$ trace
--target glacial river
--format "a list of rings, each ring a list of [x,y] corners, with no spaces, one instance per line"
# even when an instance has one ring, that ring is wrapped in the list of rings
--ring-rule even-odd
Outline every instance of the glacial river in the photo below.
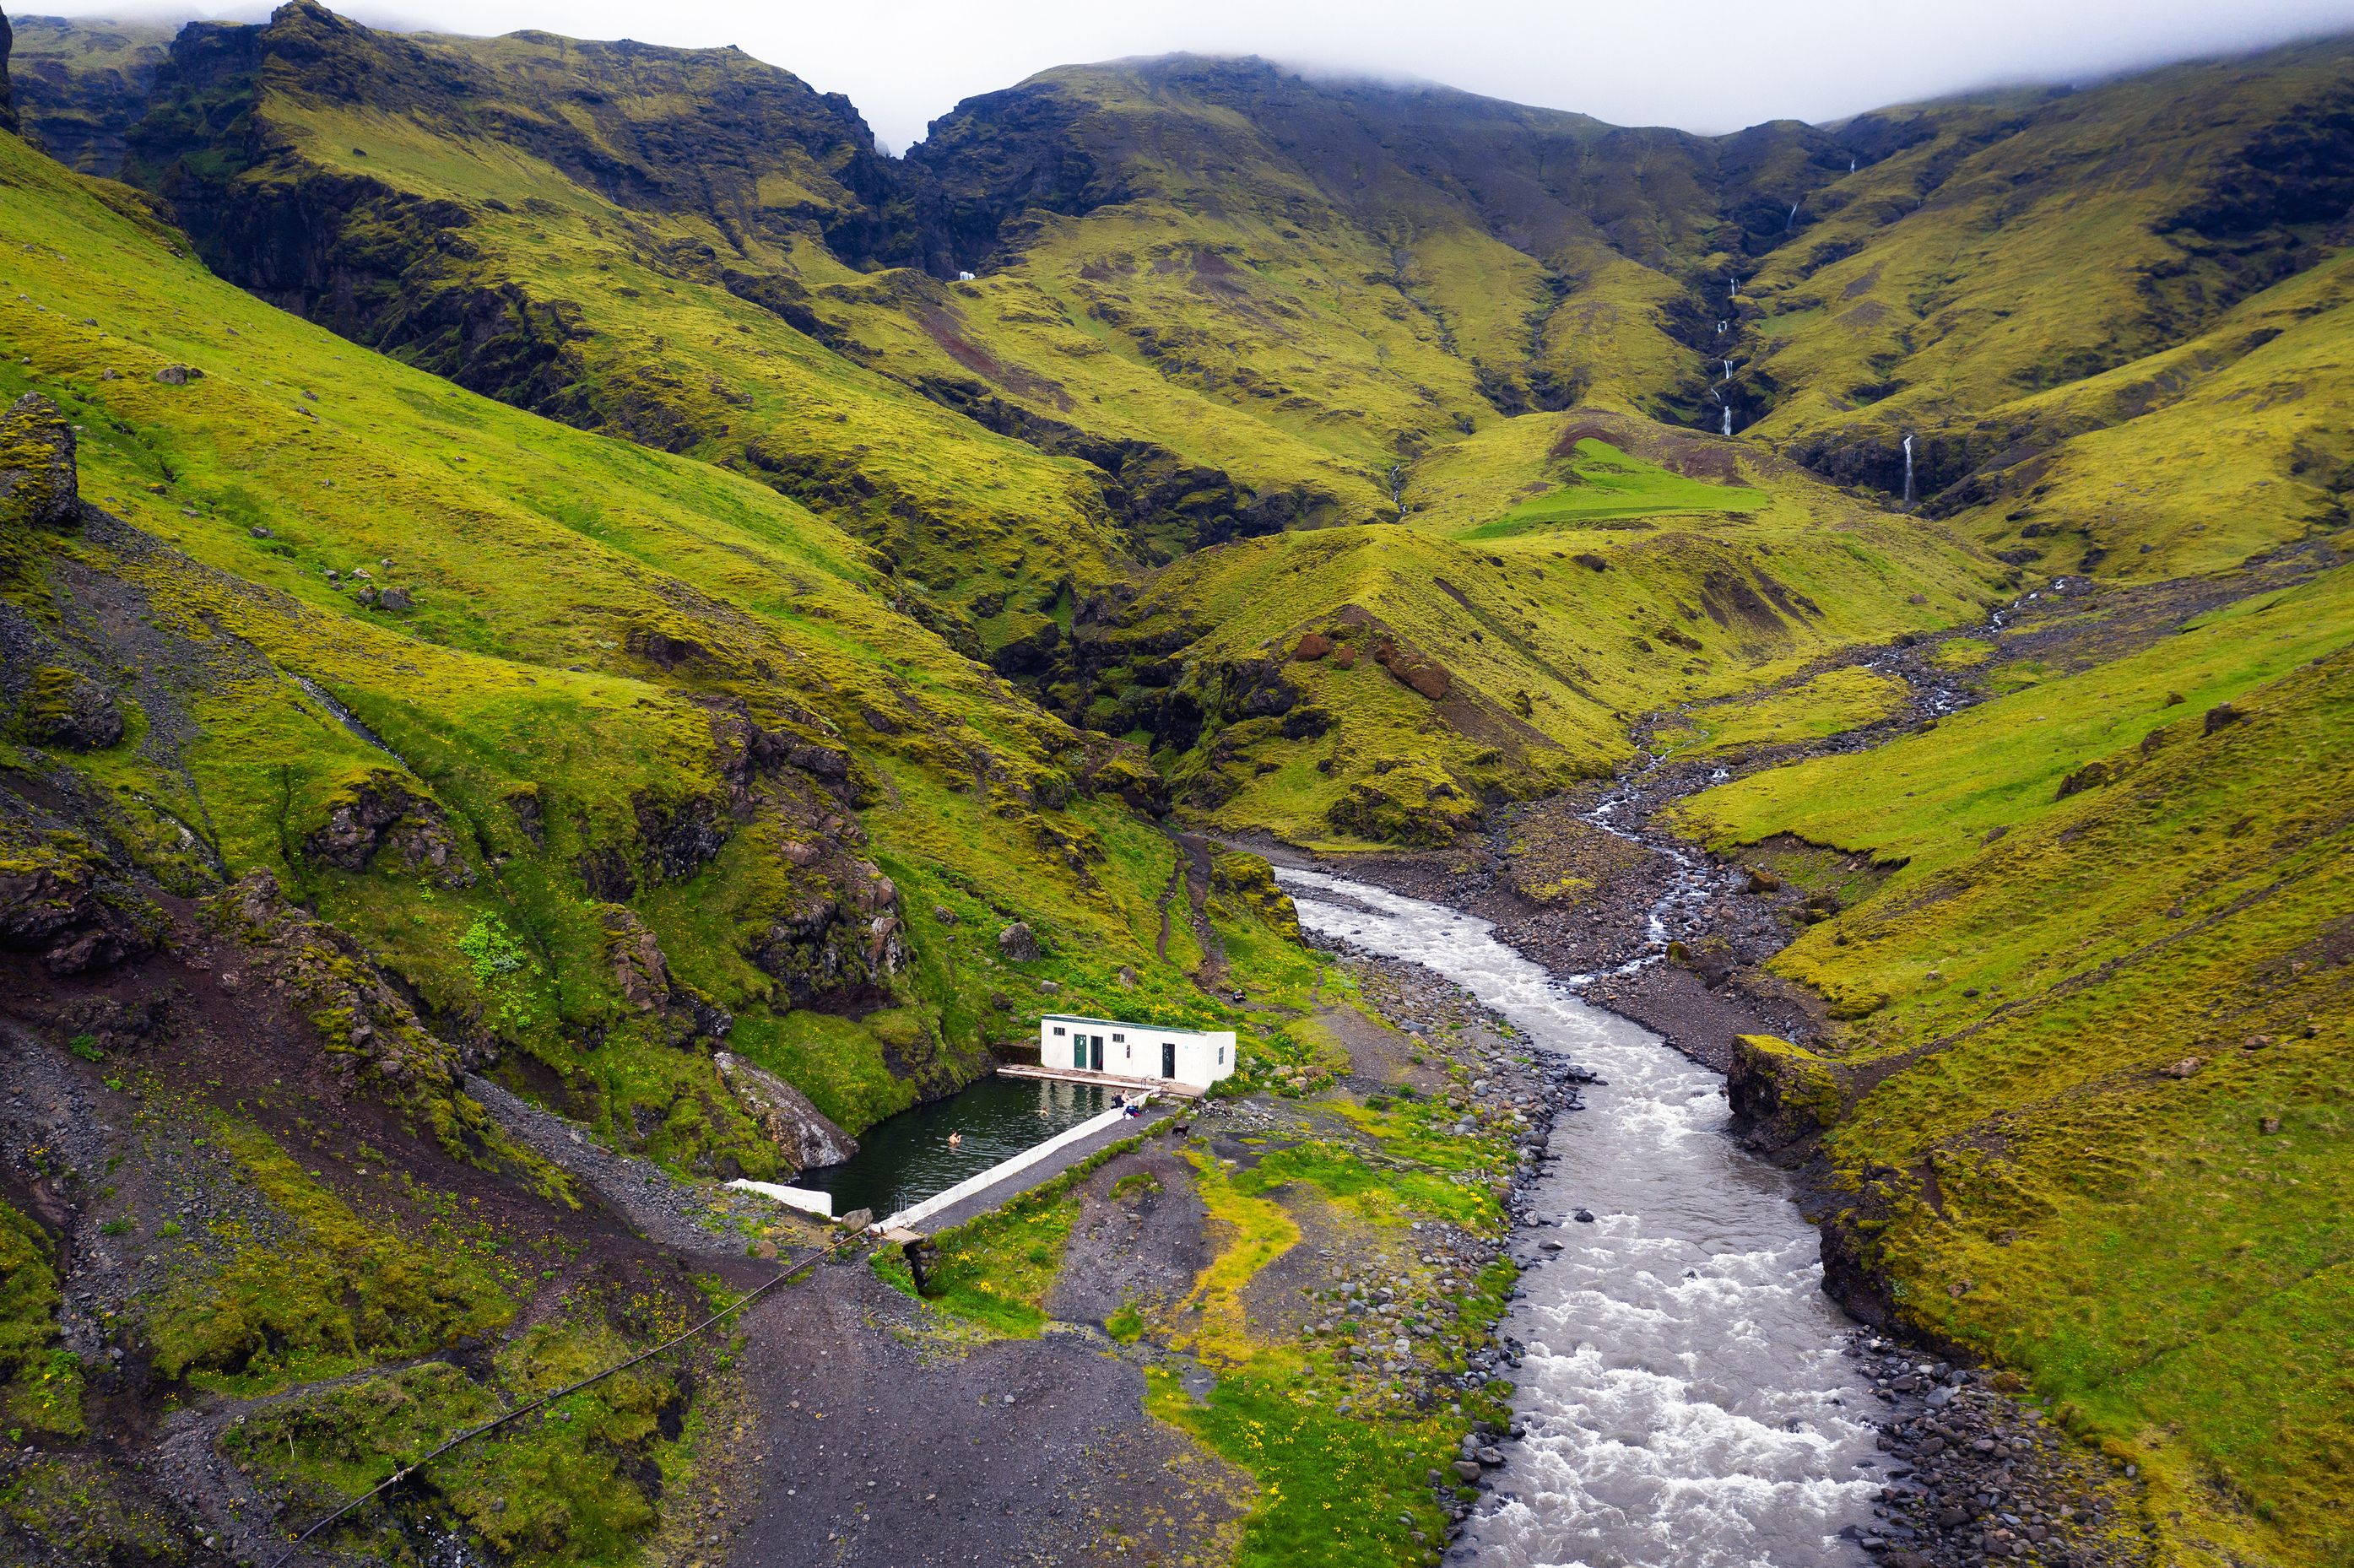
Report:
[[[1565,1244],[1526,1275],[1506,1330],[1526,1344],[1517,1406],[1528,1432],[1496,1478],[1500,1504],[1476,1515],[1447,1560],[1513,1568],[1844,1568],[1870,1561],[1840,1531],[1867,1525],[1882,1473],[1875,1449],[1870,1388],[1841,1352],[1848,1321],[1822,1292],[1816,1234],[1797,1210],[1787,1178],[1728,1139],[1722,1081],[1637,1025],[1587,1004],[1469,915],[1319,873],[1278,869],[1308,929],[1429,969],[1465,987],[1546,1050],[1596,1071],[1606,1083],[1584,1091],[1587,1110],[1561,1116],[1551,1138],[1552,1169],[1526,1196],[1546,1228],[1523,1239]]]

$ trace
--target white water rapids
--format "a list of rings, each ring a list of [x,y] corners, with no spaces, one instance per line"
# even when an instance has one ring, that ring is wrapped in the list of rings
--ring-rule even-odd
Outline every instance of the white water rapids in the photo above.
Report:
[[[1796,1209],[1787,1178],[1729,1140],[1720,1080],[1637,1025],[1586,1004],[1468,915],[1320,873],[1279,868],[1304,926],[1324,936],[1426,967],[1465,987],[1548,1051],[1596,1070],[1606,1083],[1585,1090],[1586,1111],[1560,1118],[1548,1150],[1556,1163],[1523,1196],[1546,1226],[1519,1247],[1546,1260],[1526,1275],[1506,1330],[1526,1344],[1517,1406],[1528,1431],[1498,1477],[1500,1505],[1474,1517],[1448,1560],[1512,1568],[1840,1568],[1868,1561],[1840,1530],[1868,1525],[1880,1478],[1866,1384],[1841,1352],[1846,1320],[1822,1292],[1816,1234]],[[1540,1238],[1564,1244],[1559,1254],[1537,1252]]]

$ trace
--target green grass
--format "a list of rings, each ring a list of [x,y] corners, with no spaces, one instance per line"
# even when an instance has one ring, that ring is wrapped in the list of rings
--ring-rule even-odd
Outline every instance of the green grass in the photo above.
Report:
[[[678,1442],[662,1435],[662,1417],[684,1399],[680,1381],[657,1365],[607,1379],[438,1462],[431,1473],[434,1511],[454,1520],[512,1562],[550,1565],[620,1563],[636,1560],[636,1542],[656,1524],[659,1490],[647,1483],[645,1469],[669,1463]],[[629,1343],[599,1320],[577,1314],[569,1323],[542,1325],[502,1361],[498,1382],[484,1387],[447,1361],[427,1361],[265,1409],[231,1430],[223,1446],[266,1482],[322,1511],[373,1488],[395,1468],[530,1395],[539,1383],[596,1370],[628,1354]],[[365,1511],[343,1530],[347,1540],[390,1530]]]
[[[1235,1562],[1248,1568],[1288,1568],[1419,1561],[1423,1549],[1413,1533],[1437,1540],[1444,1522],[1420,1478],[1422,1470],[1450,1460],[1454,1434],[1444,1419],[1364,1421],[1342,1416],[1252,1371],[1225,1372],[1204,1403],[1185,1393],[1174,1374],[1157,1368],[1149,1372],[1148,1411],[1193,1435],[1257,1478],[1261,1492],[1246,1523]]]
[[[1178,627],[1207,627],[1185,652],[1208,722],[1189,751],[1157,756],[1181,800],[1216,825],[1343,850],[1379,841],[1423,845],[1452,842],[1489,800],[1534,796],[1609,770],[1632,754],[1625,729],[1633,714],[1738,694],[1793,674],[1824,652],[1977,618],[2003,578],[1956,539],[1878,514],[1800,475],[1778,470],[1761,482],[1757,508],[1698,519],[1662,515],[1652,529],[1524,535],[1474,546],[1451,536],[1459,509],[1401,526],[1286,534],[1198,554],[1164,568],[1139,601],[1134,628],[1110,645],[1140,652],[1106,671],[1100,687],[1121,703],[1159,699],[1156,688],[1127,683]],[[1283,719],[1228,714],[1221,705],[1228,673],[1264,659],[1299,694],[1292,707],[1331,716],[1320,735],[1286,736]],[[1497,450],[1535,462],[1574,420],[1533,414],[1509,426],[1544,439]],[[1437,701],[1376,660],[1385,641],[1411,664],[1437,665],[1447,679]],[[1625,440],[1651,442],[1659,460],[1674,459],[1688,439],[1622,419]],[[1309,662],[1290,657],[1310,632],[1333,642],[1335,652]]]
[[[1630,456],[1599,439],[1585,436],[1575,442],[1574,457],[1563,463],[1560,482],[1511,508],[1497,518],[1457,535],[1467,541],[1487,540],[1588,523],[1678,514],[1743,513],[1763,509],[1771,499],[1761,492],[1695,481]]]
[[[949,1315],[991,1334],[1011,1338],[1035,1338],[1048,1322],[1044,1306],[1052,1289],[1081,1205],[1071,1189],[1101,1164],[1135,1145],[1132,1139],[1113,1145],[991,1212],[930,1238],[938,1247],[938,1259],[928,1275],[925,1299]],[[876,1273],[898,1289],[914,1296],[915,1282],[902,1253],[885,1248],[870,1260]]]
[[[149,1332],[162,1374],[241,1394],[265,1392],[287,1383],[339,1373],[379,1359],[432,1351],[470,1335],[494,1334],[515,1315],[516,1270],[482,1245],[487,1238],[454,1216],[435,1216],[413,1237],[396,1225],[363,1218],[304,1172],[281,1146],[257,1129],[224,1124],[213,1135],[234,1153],[243,1174],[275,1210],[275,1225],[265,1234],[237,1219],[214,1224],[209,1249],[184,1242],[188,1259],[154,1309]],[[198,1262],[208,1249],[221,1255],[215,1266]]]
[[[1655,735],[1664,755],[1707,754],[1814,740],[1867,726],[1900,710],[1907,690],[1903,682],[1856,665],[1840,668],[1783,688],[1683,709],[1675,717],[1680,722],[1661,725]]]
[[[29,1218],[13,1207],[0,1202],[0,1423],[6,1428],[71,1441],[85,1433],[82,1374],[78,1357],[61,1346],[58,1315],[62,1300],[49,1240]]]

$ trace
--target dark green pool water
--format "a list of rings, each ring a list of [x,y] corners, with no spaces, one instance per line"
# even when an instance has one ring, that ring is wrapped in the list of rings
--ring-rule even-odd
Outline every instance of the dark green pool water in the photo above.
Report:
[[[979,1172],[1105,1110],[1112,1106],[1111,1092],[1097,1086],[996,1077],[982,1078],[957,1095],[892,1116],[862,1134],[860,1152],[843,1164],[804,1171],[792,1184],[830,1192],[836,1216],[864,1206],[879,1220],[934,1195]],[[953,1148],[947,1142],[951,1133],[961,1133],[961,1143]]]

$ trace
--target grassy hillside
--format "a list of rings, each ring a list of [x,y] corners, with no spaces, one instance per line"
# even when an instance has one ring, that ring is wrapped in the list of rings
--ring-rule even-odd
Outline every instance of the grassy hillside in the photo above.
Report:
[[[482,42],[387,37],[298,4],[262,26],[205,26],[186,33],[132,142],[126,173],[166,196],[208,264],[265,298],[472,389],[577,425],[729,466],[801,500],[881,546],[905,599],[943,628],[979,648],[960,605],[983,600],[970,619],[988,622],[992,603],[1073,579],[1097,585],[1110,576],[1122,546],[1090,470],[978,428],[814,341],[790,261],[832,222],[855,213],[875,155],[854,110],[733,50],[687,52],[573,43],[539,34]]]
[[[1628,724],[1651,708],[1775,681],[1829,650],[1973,620],[2002,592],[2007,574],[1940,530],[1894,519],[1838,494],[1796,469],[1633,418],[1581,413],[1524,416],[1416,468],[1405,523],[1288,534],[1200,552],[1162,570],[1135,601],[1124,624],[1077,643],[1095,681],[1087,722],[1155,747],[1182,802],[1222,823],[1343,849],[1378,841],[1447,843],[1490,805],[1609,773],[1631,755]]]
[[[2235,60],[2179,66],[2071,93],[2015,94],[1886,111],[1871,118],[1888,145],[1882,155],[1811,201],[1796,230],[1746,281],[1735,347],[1744,403],[1770,402],[1757,432],[1837,477],[1902,493],[1903,436],[1915,436],[1916,493],[1988,541],[2060,568],[2147,579],[2229,568],[2249,554],[2345,523],[2343,471],[2353,454],[2335,411],[2347,324],[2337,313],[2338,255],[2354,187],[2346,156],[2354,54],[2341,38]]]
[[[0,1388],[12,1440],[40,1447],[0,1485],[0,1531],[65,1560],[203,1561],[178,1512],[85,1438],[175,1403],[298,1394],[221,1449],[302,1519],[365,1487],[387,1461],[693,1322],[708,1304],[680,1267],[502,1129],[461,1082],[474,1069],[578,1119],[608,1146],[690,1176],[790,1171],[795,1153],[715,1069],[718,1046],[788,1079],[849,1130],[972,1076],[1045,1005],[1237,1022],[1190,974],[1205,966],[1278,1001],[1243,1021],[1253,1072],[1283,1078],[1308,1059],[1283,1027],[1315,968],[1251,900],[1189,891],[1141,764],[1051,719],[904,612],[867,547],[766,487],[712,466],[546,422],[357,347],[217,281],[127,187],[90,181],[0,135],[0,231],[11,238],[0,304],[0,1048],[44,1110],[78,1106],[0,1191]],[[689,1525],[726,1362],[690,1356],[581,1396],[557,1422],[471,1457],[415,1504],[363,1524],[386,1551],[409,1528],[462,1526],[519,1563],[624,1562]],[[722,1210],[693,1219],[739,1248],[793,1244],[790,1224]],[[101,1225],[69,1309],[51,1236],[88,1234]],[[1008,958],[997,935],[1022,920],[1043,956]]]
[[[2299,586],[2240,599],[2137,652],[2084,669],[2020,648],[1988,665],[1992,699],[1888,747],[1768,771],[1695,798],[1688,820],[1722,846],[1797,838],[1875,858],[1889,874],[1864,900],[1802,933],[1773,967],[1826,996],[1836,1022],[1807,1052],[1840,1086],[1823,1142],[1848,1209],[1837,1224],[1846,1251],[1882,1275],[1899,1316],[2025,1371],[2077,1427],[2143,1467],[2154,1523],[2187,1561],[2336,1562],[2353,1547],[2339,1503],[2353,1389],[2339,1329],[2354,1312],[2346,1074],[2354,1054],[2354,993],[2346,983],[2348,733],[2354,577],[2342,567]]]
[[[112,196],[9,143],[6,223],[43,240],[15,253],[0,317],[23,356],[0,371],[0,392],[38,389],[80,426],[82,493],[130,525],[111,535],[27,536],[9,591],[37,643],[10,664],[19,694],[66,670],[118,694],[123,738],[75,756],[19,727],[15,767],[70,770],[121,801],[119,828],[163,874],[188,879],[267,868],[406,976],[438,1014],[545,1065],[589,1113],[637,1141],[649,1111],[666,1156],[756,1161],[758,1144],[700,1056],[643,1051],[712,1003],[737,1015],[738,1049],[789,1067],[824,1042],[811,1093],[852,1126],[977,1067],[990,1021],[988,959],[950,966],[948,952],[1024,915],[1065,953],[1155,974],[1153,908],[1175,853],[1101,789],[1146,788],[1150,776],[1049,719],[885,602],[888,588],[860,546],[763,487],[695,462],[562,429],[355,349],[215,281]],[[643,1017],[623,992],[613,957],[638,922],[660,943],[679,993]],[[512,932],[530,961],[493,981],[464,946],[472,930]],[[864,1031],[801,1009],[872,1006],[901,997],[913,1010]],[[118,609],[57,598],[60,573],[106,585]],[[928,913],[937,903],[974,922],[952,934]]]

